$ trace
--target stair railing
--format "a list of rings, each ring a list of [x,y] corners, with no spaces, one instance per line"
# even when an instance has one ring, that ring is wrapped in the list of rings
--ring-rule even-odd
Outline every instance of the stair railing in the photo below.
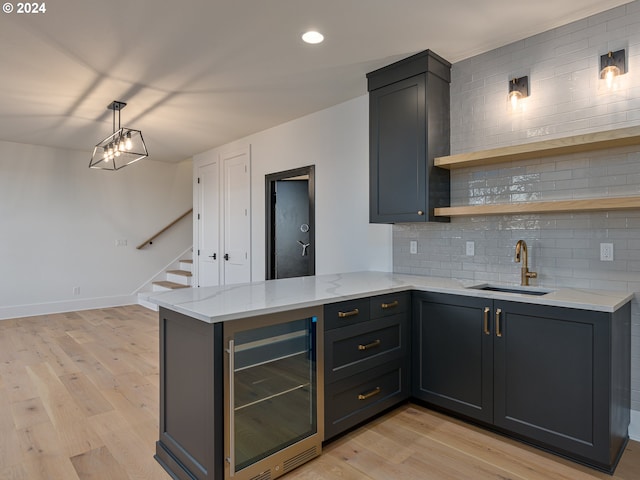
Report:
[[[135,248],[141,249],[148,244],[152,244],[155,239],[191,213],[193,212],[193,207],[186,212],[180,216],[163,228]]]

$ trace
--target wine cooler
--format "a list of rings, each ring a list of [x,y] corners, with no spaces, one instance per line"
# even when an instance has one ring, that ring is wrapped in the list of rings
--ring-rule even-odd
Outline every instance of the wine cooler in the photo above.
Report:
[[[320,454],[323,432],[322,351],[322,306],[272,314],[224,324],[225,366],[225,427],[225,479],[264,480],[277,478]]]

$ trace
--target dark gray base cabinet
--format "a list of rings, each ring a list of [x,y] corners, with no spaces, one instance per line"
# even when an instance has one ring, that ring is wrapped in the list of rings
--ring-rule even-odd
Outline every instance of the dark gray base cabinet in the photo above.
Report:
[[[415,293],[413,303],[412,355],[413,361],[412,395],[430,404],[481,422],[520,439],[602,470],[612,472],[628,440],[630,397],[630,303],[612,314],[608,313],[433,293]]]
[[[325,326],[324,364],[325,400],[325,418],[324,439],[329,439],[389,408],[409,398],[409,362],[410,294],[405,292],[326,305],[324,310]]]

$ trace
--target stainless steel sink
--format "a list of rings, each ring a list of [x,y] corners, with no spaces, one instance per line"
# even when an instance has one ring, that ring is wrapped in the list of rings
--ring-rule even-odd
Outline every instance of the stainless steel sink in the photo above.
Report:
[[[552,292],[552,290],[542,289],[537,287],[515,286],[504,286],[488,284],[482,284],[469,287],[468,288],[479,290],[499,292],[508,293],[523,294],[527,295],[540,296],[545,295]]]

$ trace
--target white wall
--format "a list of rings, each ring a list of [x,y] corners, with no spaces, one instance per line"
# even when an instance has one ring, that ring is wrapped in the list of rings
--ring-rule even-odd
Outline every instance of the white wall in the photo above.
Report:
[[[0,303],[0,318],[6,318],[131,303],[134,291],[192,244],[190,220],[186,219],[144,250],[135,250],[137,245],[191,207],[191,160],[170,164],[144,160],[116,172],[88,169],[90,152],[81,152],[5,142],[0,142]],[[127,240],[127,246],[116,246],[116,240]],[[79,287],[79,294],[74,294],[74,287]]]
[[[308,165],[315,165],[316,211],[316,273],[320,274],[367,270],[391,271],[392,266],[391,225],[369,225],[368,220],[368,96],[364,96],[247,137],[207,152],[205,156],[209,158],[219,152],[250,143],[251,149],[252,260],[252,281],[265,279],[265,175]],[[199,155],[193,160],[196,167]]]

